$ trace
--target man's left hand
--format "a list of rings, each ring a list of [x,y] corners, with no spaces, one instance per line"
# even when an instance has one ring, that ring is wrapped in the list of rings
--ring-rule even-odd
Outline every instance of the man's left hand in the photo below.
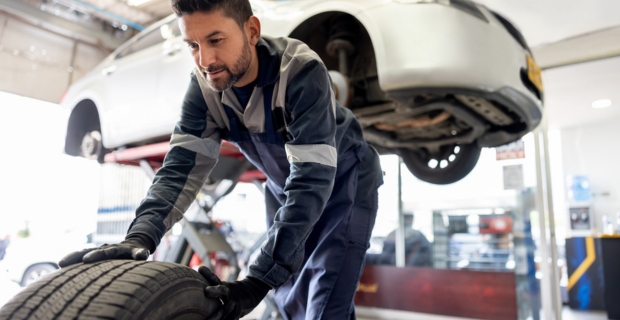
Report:
[[[200,274],[212,285],[205,288],[205,296],[211,298],[218,298],[223,304],[221,316],[216,319],[231,320],[236,320],[252,311],[262,300],[268,293],[271,287],[262,281],[252,277],[247,277],[243,280],[231,282],[223,282],[205,266],[201,266],[198,270]]]

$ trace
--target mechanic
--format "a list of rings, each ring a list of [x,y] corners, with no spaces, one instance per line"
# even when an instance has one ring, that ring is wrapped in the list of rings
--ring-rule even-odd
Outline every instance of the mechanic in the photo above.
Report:
[[[223,303],[221,319],[237,319],[253,310],[273,287],[274,297],[284,319],[355,319],[353,301],[377,211],[377,190],[383,180],[377,152],[364,141],[360,125],[350,111],[337,103],[327,69],[316,53],[303,43],[293,39],[261,36],[260,20],[254,16],[248,0],[172,0],[172,7],[178,17],[182,34],[196,65],[183,102],[181,117],[172,134],[169,151],[146,196],[138,208],[125,240],[119,244],[107,245],[70,254],[58,264],[62,267],[79,262],[90,263],[106,259],[146,259],[155,249],[164,235],[182,216],[194,199],[218,159],[222,138],[235,143],[248,159],[268,177],[265,190],[269,228],[267,241],[243,280],[223,283],[205,266],[198,269],[211,285],[205,288],[206,297],[217,298]]]
[[[405,265],[409,266],[428,267],[432,266],[432,245],[421,231],[413,229],[414,215],[412,212],[405,212],[403,215],[404,219],[405,259]],[[392,230],[384,240],[382,252],[378,254],[374,254],[370,253],[366,255],[365,264],[382,265],[396,265],[396,236],[397,230]]]

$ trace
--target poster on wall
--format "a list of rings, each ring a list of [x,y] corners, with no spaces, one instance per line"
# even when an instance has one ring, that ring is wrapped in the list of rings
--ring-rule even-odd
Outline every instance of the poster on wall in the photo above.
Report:
[[[573,230],[591,230],[590,215],[590,207],[574,207],[569,209],[570,221],[572,231]]]
[[[524,180],[523,165],[519,164],[520,165],[509,165],[503,167],[503,174],[504,190],[524,190]]]

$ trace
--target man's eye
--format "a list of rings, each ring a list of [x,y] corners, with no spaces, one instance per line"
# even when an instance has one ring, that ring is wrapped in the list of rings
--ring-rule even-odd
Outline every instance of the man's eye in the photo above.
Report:
[[[211,39],[210,42],[212,44],[216,44],[220,43],[223,39],[224,38],[219,38],[215,39]]]
[[[189,43],[191,44],[188,44],[188,48],[190,49],[194,49],[198,47],[197,44],[193,43]]]

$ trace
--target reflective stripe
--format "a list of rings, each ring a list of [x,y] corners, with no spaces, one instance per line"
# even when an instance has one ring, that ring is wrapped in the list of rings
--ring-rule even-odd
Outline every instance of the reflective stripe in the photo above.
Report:
[[[202,139],[198,137],[192,135],[184,134],[173,134],[170,147],[178,146],[198,153],[213,159],[218,159],[220,149],[221,145],[210,138],[206,138]]]
[[[195,164],[191,171],[187,175],[186,181],[181,191],[173,204],[169,202],[166,196],[160,194],[159,198],[171,206],[171,208],[163,222],[167,230],[170,230],[174,224],[182,219],[184,214],[192,203],[196,198],[196,195],[204,184],[206,179],[215,165],[217,161],[216,159],[197,153],[195,157]]]
[[[288,161],[291,163],[296,162],[314,162],[333,167],[337,167],[337,152],[336,148],[326,144],[304,145],[298,145],[286,144],[285,147]]]

